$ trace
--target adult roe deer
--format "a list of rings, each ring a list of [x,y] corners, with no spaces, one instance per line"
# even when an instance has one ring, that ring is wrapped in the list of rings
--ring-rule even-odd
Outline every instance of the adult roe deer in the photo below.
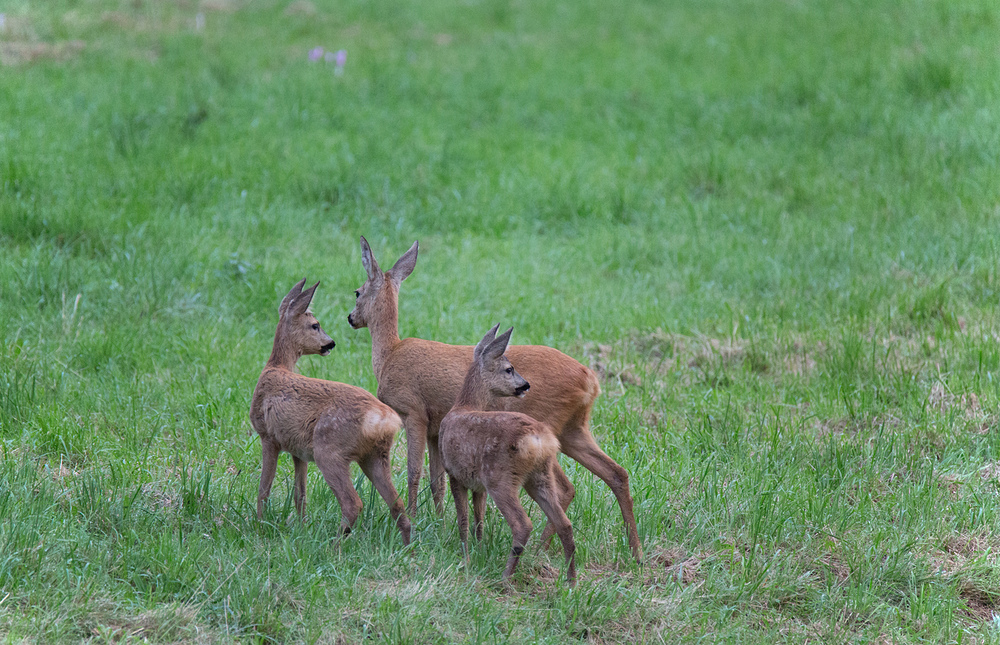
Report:
[[[441,513],[444,490],[444,470],[438,445],[438,432],[441,420],[455,403],[473,358],[473,347],[452,345],[414,338],[400,339],[398,332],[398,291],[402,282],[414,269],[419,251],[416,241],[388,272],[381,270],[365,238],[361,237],[362,263],[368,277],[356,294],[356,306],[347,318],[353,329],[368,327],[372,338],[372,366],[378,383],[377,396],[400,414],[407,432],[408,510],[410,516],[415,516],[419,481],[422,473],[425,445],[428,450],[432,493],[436,509]],[[642,549],[638,536],[627,472],[600,449],[589,428],[592,405],[600,392],[598,380],[592,370],[550,346],[510,346],[506,354],[518,371],[534,385],[525,397],[496,399],[494,403],[497,409],[521,412],[550,426],[558,438],[561,450],[609,485],[619,504],[626,529],[626,537],[633,556],[641,563]],[[561,490],[571,499],[574,494],[573,486],[560,468],[557,473]],[[552,536],[554,528],[547,524],[541,538],[544,546]]]
[[[440,422],[439,443],[456,508],[463,551],[467,551],[468,527],[468,489],[473,491],[477,540],[481,539],[486,493],[490,496],[511,528],[514,539],[503,577],[511,577],[530,534],[533,525],[519,500],[519,491],[523,487],[542,509],[563,544],[567,580],[572,584],[575,580],[575,546],[572,526],[564,511],[571,498],[563,498],[557,472],[562,472],[557,460],[559,441],[549,426],[522,413],[505,411],[486,411],[496,398],[525,396],[530,386],[504,355],[513,327],[497,338],[495,325],[474,348],[473,360],[454,405]]]
[[[251,424],[260,437],[262,446],[262,471],[257,503],[258,519],[262,518],[264,504],[269,496],[279,453],[288,452],[293,456],[295,477],[294,499],[300,518],[305,512],[307,463],[314,460],[338,500],[342,511],[341,533],[349,534],[363,504],[350,477],[350,462],[357,462],[389,507],[391,515],[402,535],[404,545],[410,542],[410,523],[391,478],[390,452],[395,436],[402,424],[399,415],[364,389],[351,385],[302,376],[295,371],[297,360],[303,355],[314,354],[327,355],[335,344],[308,309],[319,282],[303,292],[304,278],[282,299],[272,352],[254,390],[250,412]]]

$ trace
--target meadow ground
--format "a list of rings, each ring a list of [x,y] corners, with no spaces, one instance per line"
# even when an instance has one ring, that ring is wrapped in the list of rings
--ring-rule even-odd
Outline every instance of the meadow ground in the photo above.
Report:
[[[1000,7],[992,0],[690,0],[629,2],[216,0],[4,0],[0,43],[0,638],[5,642],[497,642],[1000,643],[1000,434],[1000,237]],[[560,582],[561,554],[529,550],[510,589],[499,582],[510,532],[492,509],[486,539],[461,560],[453,508],[438,520],[424,495],[408,551],[364,478],[356,479],[366,505],[356,533],[337,540],[338,504],[313,467],[309,479],[309,523],[291,521],[291,463],[283,456],[266,522],[253,519],[261,451],[246,418],[252,387],[269,351],[280,297],[302,276],[323,280],[313,308],[338,345],[331,357],[302,359],[303,373],[374,388],[368,332],[350,330],[345,319],[363,277],[357,238],[364,233],[385,263],[420,239],[420,261],[401,291],[402,334],[472,344],[494,323],[515,325],[515,342],[555,345],[598,370],[603,386],[592,426],[605,450],[630,471],[646,562],[631,562],[610,491],[571,461],[563,462],[579,493],[569,512],[576,529],[580,580],[574,590]],[[336,60],[309,60],[311,48],[348,52],[340,75]],[[404,479],[403,436],[393,458],[399,488]]]

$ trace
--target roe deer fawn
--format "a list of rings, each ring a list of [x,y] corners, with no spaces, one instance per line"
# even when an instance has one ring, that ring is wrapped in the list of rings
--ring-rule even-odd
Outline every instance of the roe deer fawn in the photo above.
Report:
[[[347,319],[354,329],[368,327],[372,338],[372,365],[378,384],[377,396],[400,414],[407,432],[408,513],[415,516],[425,445],[429,454],[431,488],[436,509],[441,512],[444,493],[444,470],[438,445],[438,431],[441,420],[453,405],[462,387],[464,377],[473,361],[473,347],[446,344],[414,338],[400,339],[398,332],[398,294],[401,283],[415,268],[419,245],[414,243],[389,271],[381,271],[366,239],[361,237],[362,262],[368,278],[356,294],[356,306]],[[617,499],[625,525],[627,542],[635,559],[641,563],[642,549],[637,530],[627,472],[600,449],[589,428],[592,405],[601,390],[594,372],[558,350],[548,346],[510,346],[507,354],[513,364],[534,386],[525,398],[504,398],[493,401],[496,408],[524,413],[549,425],[558,437],[560,451],[574,459],[606,483]],[[563,496],[573,499],[574,487],[560,468],[556,473]],[[549,524],[542,533],[543,546],[552,538],[553,528]]]
[[[293,456],[295,476],[294,498],[297,511],[301,518],[305,511],[307,463],[314,460],[337,499],[342,511],[341,532],[349,534],[362,508],[362,502],[353,485],[349,468],[351,462],[357,462],[387,504],[406,545],[410,540],[410,523],[391,478],[390,451],[396,434],[402,424],[396,413],[365,390],[351,385],[301,376],[294,369],[301,355],[314,354],[327,355],[335,345],[308,309],[319,282],[303,292],[304,278],[282,299],[272,352],[254,390],[250,411],[251,424],[260,437],[262,446],[262,471],[257,503],[257,517],[262,518],[264,504],[269,496],[279,453],[288,452]]]
[[[494,399],[500,397],[524,397],[529,389],[529,383],[515,371],[504,355],[513,327],[497,338],[495,325],[474,349],[474,358],[453,407],[440,423],[439,443],[445,469],[448,473],[457,513],[463,549],[467,549],[468,527],[468,491],[472,489],[477,537],[481,539],[485,494],[490,496],[512,529],[513,543],[503,576],[506,580],[514,571],[532,528],[531,522],[519,500],[519,491],[523,487],[542,509],[563,544],[567,581],[575,582],[575,546],[572,526],[564,511],[570,500],[563,497],[557,472],[562,472],[557,460],[559,442],[550,426],[519,412],[486,411]]]

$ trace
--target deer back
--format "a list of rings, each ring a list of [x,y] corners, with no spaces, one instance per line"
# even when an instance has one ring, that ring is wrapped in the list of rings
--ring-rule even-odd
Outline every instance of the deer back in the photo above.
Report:
[[[502,411],[480,411],[456,409],[448,413],[441,423],[440,436],[442,453],[448,473],[470,489],[482,491],[482,484],[508,478],[511,485],[520,487],[527,475],[557,455],[559,448],[558,441],[549,426],[522,413]]]
[[[473,362],[473,346],[452,345],[408,337],[394,347],[382,371],[377,397],[405,416],[411,414],[426,414],[432,430],[438,425],[451,408],[459,394],[466,374]],[[508,347],[506,355],[517,371],[532,385],[524,398],[509,397],[496,400],[496,409],[518,412],[546,422],[558,434],[570,423],[587,414],[600,391],[597,377],[591,370],[560,351],[546,346],[524,345]]]
[[[345,455],[365,454],[370,443],[395,434],[401,425],[398,415],[389,407],[361,388],[347,384],[306,377],[283,369],[265,368],[255,389],[251,406],[251,423],[259,435],[278,444],[280,449],[310,461],[317,444],[337,446]]]

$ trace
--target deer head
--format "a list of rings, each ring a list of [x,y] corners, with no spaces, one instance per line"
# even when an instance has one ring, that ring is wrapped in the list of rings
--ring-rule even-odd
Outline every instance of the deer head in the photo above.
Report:
[[[507,348],[513,330],[513,326],[498,337],[496,335],[499,324],[490,329],[474,349],[474,364],[471,369],[477,370],[482,385],[491,395],[499,397],[513,397],[523,398],[531,386],[512,366],[510,362],[504,354]]]
[[[292,288],[282,301],[279,310],[279,320],[277,333],[283,343],[293,348],[298,355],[319,354],[326,357],[336,344],[322,329],[318,321],[309,309],[310,304],[319,282],[304,291],[305,278]]]
[[[400,257],[390,271],[382,272],[366,239],[361,236],[362,263],[367,275],[365,283],[356,291],[356,304],[354,309],[348,316],[348,321],[355,330],[375,324],[384,319],[391,318],[395,325],[398,289],[401,283],[414,269],[418,253],[418,243],[414,242],[410,249]]]

